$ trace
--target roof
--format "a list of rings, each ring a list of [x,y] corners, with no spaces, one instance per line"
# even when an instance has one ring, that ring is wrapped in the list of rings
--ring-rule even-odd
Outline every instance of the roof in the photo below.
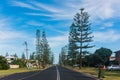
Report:
[[[120,49],[119,51],[113,52],[116,53],[120,53]]]

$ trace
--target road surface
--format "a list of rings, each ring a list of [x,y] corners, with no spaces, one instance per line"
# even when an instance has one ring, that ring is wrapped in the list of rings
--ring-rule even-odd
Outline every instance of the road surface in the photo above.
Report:
[[[0,79],[1,80],[97,80],[93,78],[82,73],[79,73],[68,69],[60,66],[54,66],[52,67],[51,67],[42,71],[36,71],[24,73],[19,73],[7,76]]]

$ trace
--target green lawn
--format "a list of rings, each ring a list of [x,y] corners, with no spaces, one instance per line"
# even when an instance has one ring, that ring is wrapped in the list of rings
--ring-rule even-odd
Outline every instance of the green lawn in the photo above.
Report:
[[[120,71],[107,71],[106,69],[105,74],[105,78],[102,80],[120,80]],[[94,76],[94,77],[98,77],[98,69],[96,68],[89,68],[91,67],[82,68],[81,70],[78,68],[70,68],[69,66],[69,68],[79,72],[82,72],[90,74]]]
[[[120,71],[106,71],[105,74],[106,77],[105,80],[120,80]]]
[[[20,68],[18,69],[14,69],[4,70],[0,70],[0,77],[12,74],[17,73],[26,72],[38,70],[39,69],[30,69],[24,68]]]

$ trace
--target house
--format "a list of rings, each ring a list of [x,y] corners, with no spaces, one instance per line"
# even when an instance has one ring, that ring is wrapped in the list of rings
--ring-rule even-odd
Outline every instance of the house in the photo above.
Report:
[[[7,56],[5,57],[8,63],[11,64],[13,60],[17,59],[17,57],[15,57],[11,55],[12,56]]]
[[[8,63],[10,68],[19,68],[19,65],[15,65],[11,64],[13,61],[17,59],[18,58],[12,55],[11,56],[7,56],[5,57]]]
[[[115,52],[114,53],[116,54],[112,54],[109,58],[109,65],[120,65],[120,50]]]
[[[110,56],[109,61],[115,61],[116,59],[116,57]]]
[[[120,50],[115,52],[114,51],[115,54],[115,58],[117,59],[115,59],[118,63],[120,66]]]

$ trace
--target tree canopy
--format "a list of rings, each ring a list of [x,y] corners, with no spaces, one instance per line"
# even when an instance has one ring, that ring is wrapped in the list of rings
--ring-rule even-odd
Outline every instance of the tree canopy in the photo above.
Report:
[[[96,50],[94,55],[95,57],[96,58],[97,58],[98,63],[101,64],[107,65],[109,63],[109,59],[112,53],[113,52],[109,49],[101,47],[101,48]]]
[[[6,59],[4,58],[6,57],[0,56],[0,70],[4,70],[9,69],[9,66]]]

